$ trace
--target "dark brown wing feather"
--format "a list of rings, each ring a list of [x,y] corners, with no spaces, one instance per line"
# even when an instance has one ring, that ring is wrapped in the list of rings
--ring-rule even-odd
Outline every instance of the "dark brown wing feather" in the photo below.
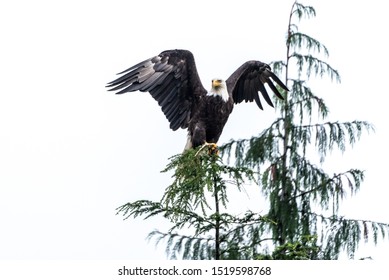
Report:
[[[228,91],[233,99],[235,104],[240,103],[243,101],[248,102],[255,101],[259,108],[263,109],[258,92],[260,91],[263,97],[270,106],[274,106],[268,94],[264,84],[267,83],[277,97],[283,99],[282,95],[279,92],[273,82],[274,81],[284,90],[288,91],[287,87],[280,80],[271,70],[270,66],[259,61],[248,61],[238,68],[226,81]]]
[[[149,92],[158,103],[166,117],[169,120],[171,129],[176,130],[179,128],[187,128],[194,108],[198,105],[200,98],[208,92],[205,89],[202,85],[198,75],[194,59],[192,53],[186,50],[167,50],[156,56],[141,62],[120,73],[121,76],[107,85],[110,91],[114,91],[118,94],[135,91]]]

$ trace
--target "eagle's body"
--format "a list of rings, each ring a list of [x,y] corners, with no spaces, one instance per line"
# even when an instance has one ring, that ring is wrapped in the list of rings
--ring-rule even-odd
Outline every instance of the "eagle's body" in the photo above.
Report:
[[[119,90],[117,94],[134,91],[148,91],[158,103],[169,122],[172,130],[180,128],[188,128],[188,141],[185,148],[194,148],[206,143],[217,143],[235,103],[255,101],[261,110],[262,108],[258,93],[260,91],[268,104],[273,106],[265,88],[264,83],[268,84],[275,94],[280,98],[282,97],[272,82],[271,77],[283,90],[288,90],[285,86],[271,70],[269,66],[259,61],[248,61],[236,70],[225,82],[220,79],[212,79],[212,87],[208,92],[201,84],[192,53],[185,50],[169,50],[133,66],[125,71],[121,72],[122,76],[108,84],[111,90]]]
[[[188,125],[188,140],[185,149],[199,146],[205,143],[217,143],[224,127],[233,108],[233,102],[231,98],[225,100],[220,96],[209,94],[203,97],[199,104],[198,110],[194,114]]]

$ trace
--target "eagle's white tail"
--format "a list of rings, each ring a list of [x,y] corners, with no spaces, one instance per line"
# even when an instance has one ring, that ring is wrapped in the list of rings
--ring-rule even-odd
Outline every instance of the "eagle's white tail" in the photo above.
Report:
[[[188,132],[187,138],[187,142],[185,146],[184,151],[191,149],[193,146],[191,139],[191,136]]]

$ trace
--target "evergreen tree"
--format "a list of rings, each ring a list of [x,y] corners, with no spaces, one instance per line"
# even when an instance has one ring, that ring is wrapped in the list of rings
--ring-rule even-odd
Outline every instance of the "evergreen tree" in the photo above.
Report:
[[[329,152],[336,148],[345,151],[347,145],[354,145],[364,131],[374,130],[372,125],[364,121],[340,122],[323,122],[329,112],[324,100],[313,93],[308,84],[309,78],[328,76],[333,80],[340,82],[340,74],[324,60],[328,54],[327,48],[317,40],[297,30],[300,19],[315,17],[315,9],[295,1],[291,9],[286,40],[286,59],[271,63],[276,74],[285,74],[285,84],[290,88],[289,92],[283,92],[284,100],[274,102],[280,116],[266,129],[257,136],[250,139],[229,142],[221,147],[222,155],[208,154],[202,147],[174,157],[164,171],[172,171],[174,179],[159,202],[144,200],[128,203],[118,208],[118,212],[127,217],[143,216],[147,218],[161,214],[174,224],[166,234],[155,230],[148,236],[155,239],[157,244],[162,240],[166,241],[168,258],[181,257],[185,259],[336,259],[341,251],[346,251],[352,259],[361,240],[377,242],[380,235],[384,239],[389,232],[389,225],[370,221],[347,219],[338,215],[339,205],[348,193],[356,194],[364,178],[363,170],[351,169],[331,175],[319,167]],[[254,182],[260,185],[263,194],[270,204],[267,215],[260,215],[251,211],[238,215],[228,212],[228,191],[234,189],[241,190],[246,182]],[[318,152],[318,163],[307,158],[313,149]],[[262,248],[270,242],[275,249],[270,253]],[[178,232],[187,228],[193,228],[192,233],[187,235]],[[229,163],[232,156],[235,160],[234,167],[224,163],[223,158]],[[318,122],[313,122],[315,111],[318,116]]]
[[[173,183],[167,188],[163,197],[160,202],[155,202],[144,200],[128,203],[117,209],[126,217],[137,217],[142,215],[146,218],[161,214],[170,221],[173,225],[167,233],[156,231],[150,233],[149,238],[156,238],[156,245],[162,240],[166,240],[167,244],[166,254],[171,258],[181,257],[185,259],[251,259],[256,253],[256,246],[262,242],[258,238],[264,233],[258,225],[272,223],[267,217],[248,211],[242,215],[236,215],[226,212],[229,201],[227,193],[228,188],[234,188],[240,190],[245,182],[255,181],[254,172],[245,167],[232,167],[224,164],[217,154],[209,154],[207,149],[201,148],[190,150],[181,155],[174,156],[164,172],[174,170]],[[178,234],[176,231],[191,228],[195,231],[190,235]]]
[[[352,169],[331,175],[327,173],[316,164],[308,159],[307,153],[313,149],[317,150],[321,164],[329,152],[336,148],[344,152],[347,144],[352,146],[360,137],[363,131],[369,131],[373,129],[372,125],[365,121],[312,123],[313,113],[317,112],[319,120],[326,118],[329,111],[323,99],[313,93],[307,82],[311,76],[329,76],[331,80],[340,81],[339,73],[321,58],[328,56],[328,49],[316,39],[299,31],[297,23],[302,19],[314,17],[316,13],[313,7],[304,5],[295,1],[290,12],[286,44],[286,60],[273,62],[273,69],[278,74],[285,73],[285,84],[290,88],[290,92],[284,92],[285,101],[274,100],[281,115],[258,136],[248,140],[236,141],[227,144],[225,152],[230,155],[233,149],[238,165],[257,169],[260,173],[260,184],[264,194],[269,200],[269,208],[268,218],[276,222],[268,229],[272,236],[275,245],[280,247],[296,244],[306,245],[309,239],[312,248],[320,248],[320,253],[313,258],[335,259],[344,248],[352,259],[361,239],[368,240],[371,232],[376,244],[378,230],[384,238],[388,231],[388,225],[366,221],[349,220],[338,215],[339,204],[345,197],[347,193],[356,194],[365,176],[362,170]]]

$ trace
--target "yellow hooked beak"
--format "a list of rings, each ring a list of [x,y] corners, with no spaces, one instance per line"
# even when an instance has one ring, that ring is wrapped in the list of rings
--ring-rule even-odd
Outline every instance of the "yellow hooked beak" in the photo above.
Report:
[[[212,82],[212,86],[213,88],[217,88],[221,86],[222,82],[221,80],[217,79],[213,79]]]

